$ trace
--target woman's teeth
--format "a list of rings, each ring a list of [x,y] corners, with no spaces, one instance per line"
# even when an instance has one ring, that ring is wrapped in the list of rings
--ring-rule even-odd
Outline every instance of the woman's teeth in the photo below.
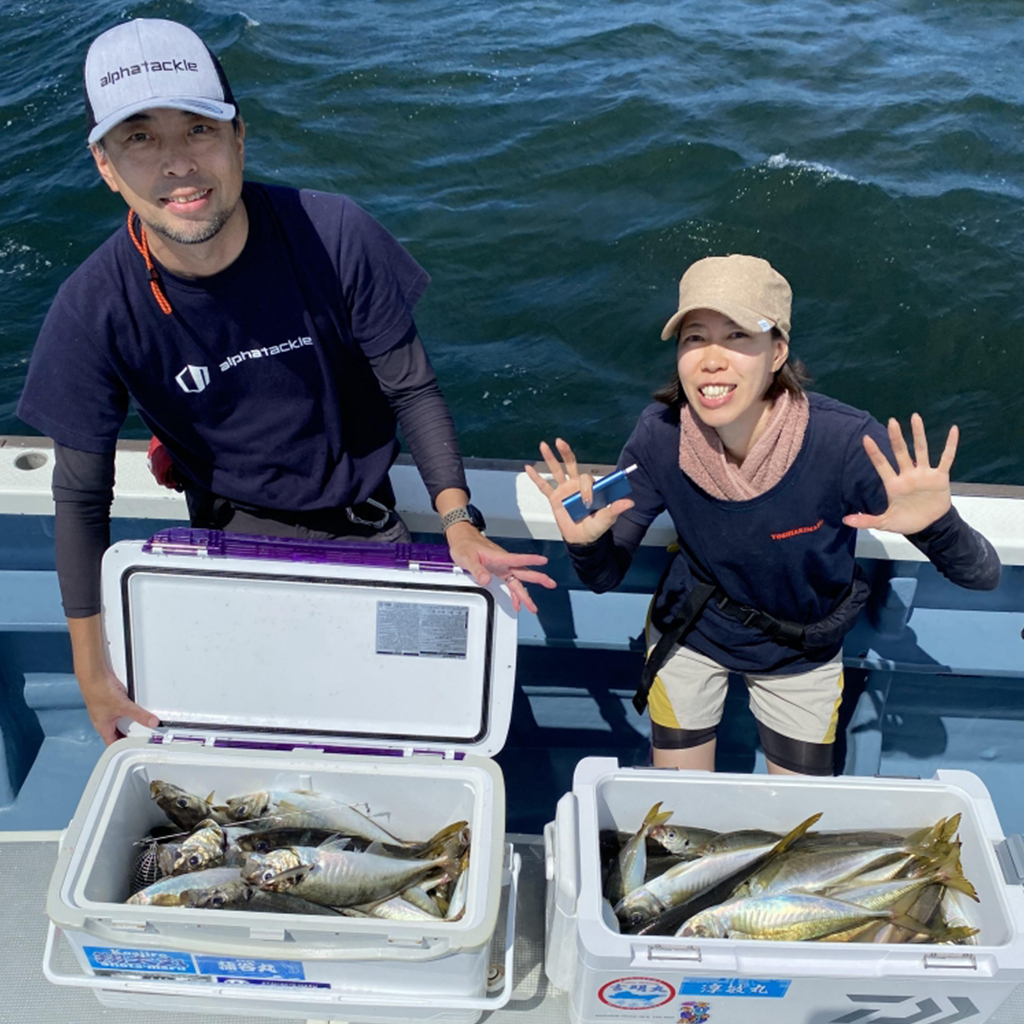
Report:
[[[734,385],[708,385],[699,389],[702,395],[707,398],[714,398],[721,397],[729,393],[734,387]]]

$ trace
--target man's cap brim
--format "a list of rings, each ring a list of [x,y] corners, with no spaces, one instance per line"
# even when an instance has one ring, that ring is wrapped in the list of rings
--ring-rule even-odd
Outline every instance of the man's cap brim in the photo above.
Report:
[[[208,117],[215,120],[229,121],[237,116],[237,109],[235,105],[214,100],[195,97],[165,97],[157,98],[149,97],[143,100],[128,104],[108,115],[93,128],[88,137],[88,144],[92,145],[100,141],[106,133],[128,118],[145,110],[164,108],[176,109]]]

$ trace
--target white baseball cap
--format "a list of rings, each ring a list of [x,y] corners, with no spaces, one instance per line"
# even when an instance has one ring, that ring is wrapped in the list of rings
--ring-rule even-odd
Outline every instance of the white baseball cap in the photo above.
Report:
[[[229,121],[238,115],[231,90],[220,64],[199,37],[184,25],[164,19],[135,19],[112,28],[95,39],[88,50],[84,67],[86,101],[90,129],[87,142],[96,143],[111,129],[126,118],[147,109],[165,107],[197,113],[216,120]]]

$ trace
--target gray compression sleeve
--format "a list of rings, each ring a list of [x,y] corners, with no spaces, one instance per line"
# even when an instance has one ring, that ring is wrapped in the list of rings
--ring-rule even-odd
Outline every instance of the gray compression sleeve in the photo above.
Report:
[[[646,531],[646,527],[639,526],[621,515],[609,531],[592,544],[582,545],[566,544],[568,556],[581,582],[590,589],[598,593],[603,593],[613,589],[622,581]]]
[[[446,488],[460,488],[469,493],[452,416],[440,390],[433,370],[421,341],[413,329],[401,343],[386,352],[370,359],[372,369],[394,413],[432,501]]]
[[[924,530],[908,536],[909,540],[922,551],[943,575],[952,582],[964,588],[979,590],[994,590],[1000,582],[1001,566],[997,552],[986,538],[963,520],[955,508],[951,507],[947,513]]]
[[[100,565],[103,553],[109,545],[110,529],[110,509],[113,498],[114,474],[114,453],[90,453],[54,444],[55,463],[52,481],[52,491],[55,503],[55,547],[56,565],[65,615],[70,618],[82,618],[98,614],[101,609],[100,586]]]

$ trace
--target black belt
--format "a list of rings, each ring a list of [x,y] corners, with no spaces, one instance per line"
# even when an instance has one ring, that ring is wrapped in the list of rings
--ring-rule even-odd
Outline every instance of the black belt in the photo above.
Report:
[[[657,673],[665,663],[673,646],[682,643],[712,599],[722,613],[748,627],[757,629],[776,642],[796,649],[810,650],[826,648],[841,640],[866,602],[871,588],[859,568],[848,590],[832,613],[816,623],[805,625],[775,617],[759,609],[732,601],[717,584],[697,582],[686,597],[678,617],[662,635],[647,657],[633,704],[638,713],[643,713],[647,706],[650,691]]]

